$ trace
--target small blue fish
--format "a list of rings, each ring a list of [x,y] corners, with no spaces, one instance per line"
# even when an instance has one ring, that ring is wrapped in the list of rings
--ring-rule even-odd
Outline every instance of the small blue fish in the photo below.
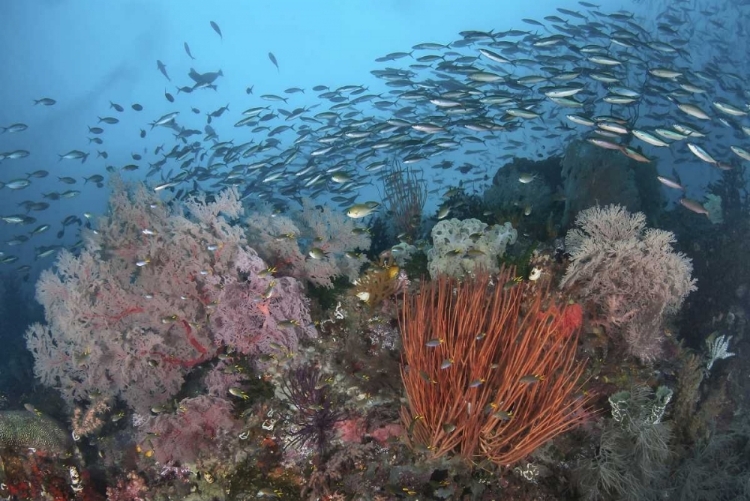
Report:
[[[426,372],[422,371],[419,372],[421,378],[426,382],[429,383],[435,384],[438,382],[430,377]]]
[[[219,35],[222,40],[223,40],[223,36],[220,28],[216,22],[212,21],[210,21],[210,25],[215,32]]]
[[[444,343],[444,340],[439,338],[428,340],[425,344],[426,347],[433,348],[438,346],[443,343]]]
[[[268,56],[270,60],[274,65],[277,69],[277,71],[280,71],[278,63],[276,58],[272,52],[270,52],[269,51]]]
[[[191,52],[189,46],[186,41],[185,43],[184,41],[184,48],[188,56],[193,60],[196,58],[191,54]]]
[[[482,378],[481,378],[473,380],[469,385],[469,388],[476,388],[482,385],[486,380]]]

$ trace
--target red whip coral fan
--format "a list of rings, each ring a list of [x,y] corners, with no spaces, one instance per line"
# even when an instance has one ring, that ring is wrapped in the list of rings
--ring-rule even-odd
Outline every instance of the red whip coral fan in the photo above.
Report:
[[[483,457],[504,466],[521,460],[545,442],[581,423],[585,418],[586,399],[575,396],[584,367],[575,360],[579,328],[569,319],[575,315],[555,305],[546,290],[531,284],[508,287],[490,285],[490,276],[480,272],[474,279],[460,282],[444,276],[423,285],[418,294],[406,295],[400,321],[404,349],[402,374],[409,406],[402,409],[402,420],[411,443],[424,445],[437,458],[454,450],[468,461]],[[507,284],[515,274],[514,269],[504,269],[492,279],[495,284]]]
[[[98,230],[85,233],[85,246],[79,257],[62,250],[53,270],[44,270],[37,284],[37,298],[45,308],[46,325],[35,324],[26,332],[27,343],[35,358],[35,372],[44,384],[58,388],[71,405],[77,400],[119,397],[141,414],[177,394],[190,368],[211,359],[226,347],[248,354],[267,353],[280,346],[289,351],[296,348],[298,336],[316,336],[298,283],[292,278],[274,279],[257,253],[246,245],[244,229],[229,222],[243,211],[236,190],[226,190],[209,202],[202,196],[180,204],[163,202],[143,185],[128,186],[116,181],[110,203],[110,215],[99,219]]]

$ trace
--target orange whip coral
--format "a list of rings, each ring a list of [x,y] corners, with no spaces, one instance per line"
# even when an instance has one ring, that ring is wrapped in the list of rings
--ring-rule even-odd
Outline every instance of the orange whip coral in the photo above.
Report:
[[[402,410],[402,419],[411,445],[426,447],[435,458],[454,451],[468,460],[486,458],[497,464],[507,465],[522,459],[548,440],[580,424],[586,417],[587,399],[578,392],[584,364],[576,362],[575,356],[581,315],[577,304],[563,309],[558,306],[545,288],[532,283],[514,284],[514,269],[503,268],[497,276],[481,273],[471,280],[461,281],[445,277],[423,284],[419,292],[405,296],[400,321],[404,349],[402,372],[408,403]]]

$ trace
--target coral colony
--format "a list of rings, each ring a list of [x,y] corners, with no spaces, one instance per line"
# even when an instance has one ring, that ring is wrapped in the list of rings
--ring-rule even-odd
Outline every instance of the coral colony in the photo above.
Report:
[[[524,30],[463,31],[451,43],[426,42],[379,58],[373,85],[288,87],[280,96],[242,84],[247,105],[226,104],[218,88],[236,72],[185,70],[187,84],[176,88],[179,64],[161,58],[150,71],[170,86],[156,95],[170,109],[154,113],[150,102],[110,105],[87,130],[91,151],[72,150],[51,158],[67,168],[71,159],[103,173],[54,171],[51,180],[73,187],[28,197],[0,216],[2,229],[35,225],[1,240],[0,263],[18,267],[0,280],[0,326],[5,358],[0,367],[0,499],[44,501],[443,500],[497,500],[682,501],[750,499],[748,337],[750,310],[750,193],[746,176],[748,121],[747,65],[704,57],[695,40],[721,42],[726,31],[746,40],[749,2],[652,1],[644,9],[668,4],[655,21],[578,0],[579,10],[560,8],[543,20],[523,19]],[[53,244],[35,246],[33,266],[11,250],[54,235],[37,217],[85,191],[102,194],[98,213],[71,208]],[[141,113],[153,113],[150,129],[141,121],[134,140],[166,142],[129,150],[127,164],[118,165],[110,127],[123,127]],[[0,141],[14,142],[58,104],[49,97],[24,101],[35,121],[4,124]],[[16,205],[15,195],[51,174],[39,168],[0,182],[0,202]],[[216,47],[236,47],[237,32],[208,20],[203,27]],[[185,64],[198,67],[209,52],[193,39],[176,47]],[[261,50],[273,77],[286,78],[293,62]],[[0,154],[3,175],[32,153],[10,148]],[[220,109],[205,112],[205,95],[222,98]],[[747,54],[748,44],[726,44],[727,54]],[[709,136],[732,141],[725,152]]]

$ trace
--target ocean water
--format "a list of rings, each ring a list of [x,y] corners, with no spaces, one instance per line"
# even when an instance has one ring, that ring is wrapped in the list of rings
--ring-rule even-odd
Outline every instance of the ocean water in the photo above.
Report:
[[[750,225],[746,163],[750,160],[747,1],[518,1],[255,2],[37,0],[2,3],[0,117],[0,331],[5,347],[0,368],[0,498],[20,499],[750,499],[746,368]]]

